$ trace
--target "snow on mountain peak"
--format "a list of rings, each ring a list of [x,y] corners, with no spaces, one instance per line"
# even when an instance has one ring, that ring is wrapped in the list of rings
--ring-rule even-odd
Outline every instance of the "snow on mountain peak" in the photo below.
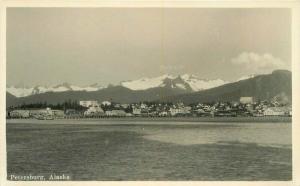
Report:
[[[151,78],[143,78],[135,80],[129,81],[124,81],[119,84],[122,86],[128,88],[132,90],[146,90],[152,88],[161,87],[176,88],[188,91],[198,91],[220,86],[229,82],[219,79],[211,80],[201,79],[195,75],[186,74],[175,76],[169,74],[165,74],[160,76]],[[110,86],[105,87],[97,84],[93,84],[85,87],[78,86],[67,83],[63,83],[58,85],[52,86],[44,86],[26,87],[22,87],[8,86],[7,89],[8,92],[17,97],[21,97],[48,92],[53,92],[76,91],[95,91],[109,87]]]
[[[236,81],[239,81],[248,79],[253,78],[258,75],[252,74],[244,76],[243,76]]]
[[[167,74],[164,74],[164,75],[152,78],[144,78],[136,80],[131,81],[127,81],[121,82],[121,86],[128,88],[132,90],[145,90],[150,88],[161,87],[163,86],[163,81],[166,79],[172,79],[176,78],[172,76]]]
[[[44,93],[49,92],[56,92],[75,91],[96,91],[104,88],[104,87],[97,85],[99,86],[91,86],[83,87],[72,85],[68,83],[63,83],[58,85],[52,86],[40,86],[40,85],[33,87],[23,87],[17,86],[19,87],[12,86],[8,86],[7,89],[8,92],[17,97],[24,97],[32,95]]]
[[[191,89],[193,91],[197,91],[211,88],[219,86],[229,82],[224,81],[220,79],[212,80],[205,80],[201,79],[194,75],[186,74],[176,76],[178,77],[166,74],[164,75],[152,78],[143,78],[138,80],[128,81],[122,82],[121,85],[132,90],[145,90],[150,88],[161,87],[165,87],[167,84],[171,86],[171,88]],[[170,82],[166,81],[167,79],[171,80]]]
[[[184,74],[179,76],[184,80],[187,80],[195,78],[194,79],[196,78],[197,79],[199,79],[196,75],[190,74]]]

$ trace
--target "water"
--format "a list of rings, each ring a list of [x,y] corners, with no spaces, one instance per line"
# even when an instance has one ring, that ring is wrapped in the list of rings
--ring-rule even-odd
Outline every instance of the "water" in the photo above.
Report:
[[[165,122],[138,121],[134,122],[114,121],[47,121],[43,124],[38,124],[27,119],[26,123],[7,123],[7,169],[8,175],[44,175],[48,178],[52,173],[69,175],[72,180],[291,180],[292,176],[291,123],[229,123]]]

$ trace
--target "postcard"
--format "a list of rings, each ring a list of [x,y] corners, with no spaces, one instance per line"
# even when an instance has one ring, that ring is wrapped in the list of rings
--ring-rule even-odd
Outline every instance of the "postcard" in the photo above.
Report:
[[[299,10],[297,2],[250,6],[235,6],[231,3],[215,4],[196,2],[183,6],[184,2],[159,2],[142,7],[142,2],[134,2],[125,7],[125,2],[113,6],[115,2],[102,6],[96,2],[83,2],[72,4],[32,2],[27,6],[22,2],[3,1],[2,8],[2,65],[1,88],[3,94],[2,152],[4,161],[1,182],[5,185],[56,184],[78,184],[93,181],[92,184],[176,184],[181,183],[204,184],[238,184],[297,185],[297,153],[300,149],[296,147],[297,111],[299,100],[296,94],[298,89],[299,50]]]

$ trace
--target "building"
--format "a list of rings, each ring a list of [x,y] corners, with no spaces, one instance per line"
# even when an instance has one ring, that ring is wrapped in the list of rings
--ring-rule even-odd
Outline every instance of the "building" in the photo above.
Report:
[[[264,116],[284,116],[289,115],[289,110],[285,107],[271,107],[267,108],[264,112]]]
[[[30,110],[29,113],[30,111],[30,116],[36,118],[43,116],[50,116],[54,118],[64,118],[65,116],[65,114],[63,110],[52,110],[51,108],[48,108],[44,109],[38,109]]]
[[[107,111],[104,113],[108,116],[121,117],[125,117],[126,116],[126,112],[123,110],[110,110],[112,111]]]
[[[30,116],[36,118],[40,116],[49,116],[53,114],[50,108],[45,108],[47,109],[36,109],[30,110]]]
[[[72,115],[76,115],[77,113],[78,112],[74,109],[66,109],[65,114],[69,116]]]
[[[98,101],[91,100],[89,101],[80,101],[79,104],[84,107],[99,106],[99,105]]]
[[[159,111],[159,116],[164,117],[168,116],[168,112],[164,111],[160,112]]]
[[[105,106],[110,106],[111,104],[111,102],[107,101],[103,101],[101,104]]]
[[[250,112],[253,112],[254,110],[254,105],[249,103],[247,103],[245,107],[246,110]]]
[[[29,110],[14,110],[10,112],[9,115],[11,118],[28,118],[30,117],[30,113]]]
[[[75,118],[80,117],[84,114],[83,113],[82,111],[78,111],[74,109],[68,109],[65,111],[65,115],[70,118],[75,117]]]
[[[140,106],[141,109],[147,109],[149,107],[145,104],[143,102]]]
[[[245,104],[252,104],[254,101],[253,97],[240,97],[240,103]]]
[[[84,112],[84,116],[100,116],[104,115],[104,113],[103,109],[99,106],[98,105],[96,106],[91,106]]]
[[[133,108],[133,115],[141,115],[141,111],[143,111],[139,108]]]
[[[171,116],[182,115],[189,114],[191,109],[191,107],[182,107],[178,108],[170,108],[170,112]]]
[[[52,114],[53,117],[56,118],[64,118],[65,116],[65,114],[63,110],[51,110]]]
[[[130,105],[128,104],[121,104],[121,107],[125,109],[129,108]]]

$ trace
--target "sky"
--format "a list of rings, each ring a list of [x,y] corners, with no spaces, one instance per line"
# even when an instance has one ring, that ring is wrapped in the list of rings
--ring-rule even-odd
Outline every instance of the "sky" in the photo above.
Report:
[[[276,9],[250,8],[246,9],[204,8],[7,8],[7,84],[20,86],[53,85],[66,82],[78,85],[88,85],[96,83],[104,85],[111,84],[116,84],[122,81],[138,79],[144,77],[154,77],[165,74],[177,75],[182,74],[192,74],[204,79],[220,79],[232,81],[246,75],[270,73],[275,69],[291,69],[291,13],[289,9]]]

